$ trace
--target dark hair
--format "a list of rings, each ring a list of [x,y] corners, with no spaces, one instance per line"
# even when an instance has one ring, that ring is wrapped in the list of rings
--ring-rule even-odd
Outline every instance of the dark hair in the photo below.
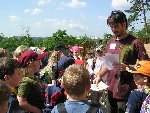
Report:
[[[15,72],[13,71],[17,68],[21,68],[21,66],[19,62],[17,61],[19,60],[9,58],[7,57],[4,57],[0,58],[0,79],[4,80],[4,76],[6,75],[10,75],[10,76]]]
[[[114,24],[118,24],[119,23],[123,24],[125,21],[126,25],[126,30],[127,28],[127,20],[126,16],[123,12],[119,10],[114,10],[116,11],[112,11],[110,16],[108,17],[107,21],[107,25]]]
[[[0,104],[2,104],[7,101],[8,101],[11,91],[9,85],[8,87],[7,83],[1,80],[0,81]]]

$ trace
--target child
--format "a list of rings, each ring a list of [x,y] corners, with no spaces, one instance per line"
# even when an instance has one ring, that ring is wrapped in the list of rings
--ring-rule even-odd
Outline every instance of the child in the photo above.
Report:
[[[65,70],[69,65],[71,65],[75,63],[74,58],[72,57],[70,49],[67,47],[65,46],[67,45],[62,44],[58,45],[55,49],[55,51],[59,51],[59,59],[54,67],[53,66],[52,73],[52,84],[54,84],[58,79],[62,77]]]
[[[26,51],[23,53],[21,55],[18,59],[18,60],[21,64],[22,68],[24,68],[24,76],[19,86],[18,90],[17,99],[18,97],[19,104],[22,108],[23,109],[29,112],[37,113],[41,113],[43,108],[45,108],[44,101],[44,96],[42,88],[40,82],[35,78],[34,74],[39,70],[40,66],[40,60],[46,56],[46,54],[38,54],[35,52],[31,50],[32,51]]]
[[[21,53],[26,51],[27,49],[28,51],[28,47],[24,45],[19,45],[21,46],[18,46],[14,52],[13,57],[14,59],[18,59],[21,55]]]
[[[72,64],[74,65],[71,65],[67,68],[66,69],[63,76],[62,84],[65,89],[68,96],[68,100],[65,102],[57,105],[52,109],[52,113],[65,113],[63,112],[72,113],[87,113],[85,112],[94,113],[104,113],[104,111],[99,107],[93,107],[89,106],[92,105],[87,101],[86,97],[89,92],[90,88],[90,78],[89,73],[87,69],[81,65],[76,64]]]
[[[12,59],[5,57],[1,58],[0,59],[0,79],[6,82],[11,88],[16,87],[18,87],[22,79],[23,75],[20,65],[20,64],[16,59]],[[9,105],[8,108],[8,113],[20,113],[22,111],[19,105],[16,94],[14,93],[16,92],[11,92],[11,96],[10,94],[8,105]]]
[[[127,106],[127,113],[139,113],[143,102],[147,96],[149,93],[150,95],[150,61],[140,61],[133,67],[128,67],[127,70],[132,73],[134,73],[134,80],[136,84],[139,89],[137,89],[133,90],[129,96]]]
[[[8,109],[8,102],[10,94],[10,89],[8,85],[6,84],[7,83],[1,80],[0,81],[0,113],[6,113]]]

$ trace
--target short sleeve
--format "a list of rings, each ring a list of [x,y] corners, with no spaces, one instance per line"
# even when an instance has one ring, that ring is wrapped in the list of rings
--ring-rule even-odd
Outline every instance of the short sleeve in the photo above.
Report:
[[[32,84],[27,80],[29,79],[23,79],[20,84],[18,90],[18,95],[17,93],[18,96],[27,98],[29,94],[30,90],[31,92],[32,85],[31,87]]]
[[[148,60],[149,58],[147,52],[146,54],[146,50],[144,46],[144,44],[139,40],[137,39],[133,42],[135,46],[136,53],[139,53],[137,55],[139,60]]]

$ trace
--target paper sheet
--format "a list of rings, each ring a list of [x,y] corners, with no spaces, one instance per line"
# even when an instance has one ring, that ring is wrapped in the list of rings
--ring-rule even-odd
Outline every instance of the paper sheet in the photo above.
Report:
[[[113,67],[112,64],[117,63],[119,63],[119,54],[112,54],[106,53],[104,57],[103,55],[104,65],[109,69],[107,70],[111,70],[115,68]]]
[[[98,85],[94,84],[91,84],[91,90],[95,91],[99,91],[107,89],[108,87],[105,83],[101,81]]]

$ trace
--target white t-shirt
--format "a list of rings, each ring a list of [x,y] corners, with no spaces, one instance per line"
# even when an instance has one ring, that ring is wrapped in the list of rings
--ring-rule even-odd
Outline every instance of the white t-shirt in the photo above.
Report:
[[[92,69],[93,65],[93,59],[91,58],[87,60],[88,66],[88,70],[91,76],[94,72]]]
[[[99,56],[96,60],[95,68],[94,69],[94,73],[98,73],[101,69],[104,63],[102,58],[100,57]]]

